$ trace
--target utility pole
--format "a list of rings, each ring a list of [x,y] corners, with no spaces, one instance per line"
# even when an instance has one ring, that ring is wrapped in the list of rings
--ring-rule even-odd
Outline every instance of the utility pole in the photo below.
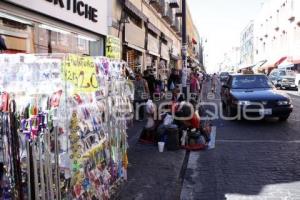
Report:
[[[186,26],[186,0],[182,0],[182,76],[181,81],[182,85],[182,89],[186,99],[187,97],[187,43]]]

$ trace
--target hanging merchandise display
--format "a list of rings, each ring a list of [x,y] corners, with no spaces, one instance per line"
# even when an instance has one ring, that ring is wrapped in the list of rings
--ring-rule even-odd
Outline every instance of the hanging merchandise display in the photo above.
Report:
[[[0,199],[24,199],[41,200],[80,199],[84,200],[101,199],[109,199],[122,181],[127,179],[127,140],[126,127],[127,119],[133,111],[130,101],[133,91],[123,75],[127,66],[126,62],[114,61],[104,57],[90,57],[74,55],[27,55],[21,54],[11,55],[1,54],[0,59],[0,194]]]

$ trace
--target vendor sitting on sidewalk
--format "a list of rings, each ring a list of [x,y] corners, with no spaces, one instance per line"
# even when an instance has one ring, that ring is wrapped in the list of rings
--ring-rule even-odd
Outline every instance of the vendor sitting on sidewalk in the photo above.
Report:
[[[188,129],[192,129],[194,128],[199,129],[200,127],[200,117],[197,113],[197,112],[192,113],[193,107],[193,103],[181,102],[175,113],[176,117],[179,118],[180,118],[180,120],[176,120],[177,124],[178,125],[182,128],[185,129],[190,128]]]
[[[183,101],[184,101],[184,99],[183,92],[182,94],[180,90],[177,86],[172,92],[172,98],[173,102],[179,103]]]
[[[192,103],[182,102],[179,107],[176,113],[175,112],[176,117],[181,118],[180,120],[175,120],[175,122],[181,131],[182,132],[187,131],[187,134],[189,134],[189,138],[193,137],[195,138],[200,136],[201,135],[205,138],[205,142],[208,143],[210,139],[209,137],[209,133],[206,132],[201,125],[201,120],[197,110],[193,114],[192,112],[193,108],[192,110],[193,105]],[[181,134],[180,138],[182,136]]]

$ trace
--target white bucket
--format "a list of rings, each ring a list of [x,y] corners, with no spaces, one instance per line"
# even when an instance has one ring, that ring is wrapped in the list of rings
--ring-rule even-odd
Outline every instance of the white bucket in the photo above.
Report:
[[[159,152],[163,152],[164,150],[164,148],[165,142],[158,142],[158,146]]]

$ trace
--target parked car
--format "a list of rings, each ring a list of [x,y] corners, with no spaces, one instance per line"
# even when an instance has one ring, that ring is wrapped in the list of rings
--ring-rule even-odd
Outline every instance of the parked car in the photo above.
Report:
[[[229,72],[221,72],[220,75],[220,80],[221,82],[225,82],[227,80],[229,76]]]
[[[239,74],[235,75],[229,75],[228,81],[222,86],[221,93],[222,104],[223,110],[226,115],[230,117],[234,116],[238,113],[246,112],[247,116],[270,117],[278,117],[282,121],[286,121],[289,117],[293,109],[293,106],[289,97],[281,91],[277,90],[267,76],[262,74],[244,75],[246,74]],[[254,109],[248,113],[246,109]]]
[[[298,92],[300,95],[300,73],[298,73],[297,75],[296,73],[295,80],[295,84],[298,88]]]
[[[284,89],[297,89],[298,85],[299,84],[295,84],[295,73],[291,70],[289,70],[284,68],[282,69],[276,69],[272,70],[269,76],[270,79],[277,88]]]

